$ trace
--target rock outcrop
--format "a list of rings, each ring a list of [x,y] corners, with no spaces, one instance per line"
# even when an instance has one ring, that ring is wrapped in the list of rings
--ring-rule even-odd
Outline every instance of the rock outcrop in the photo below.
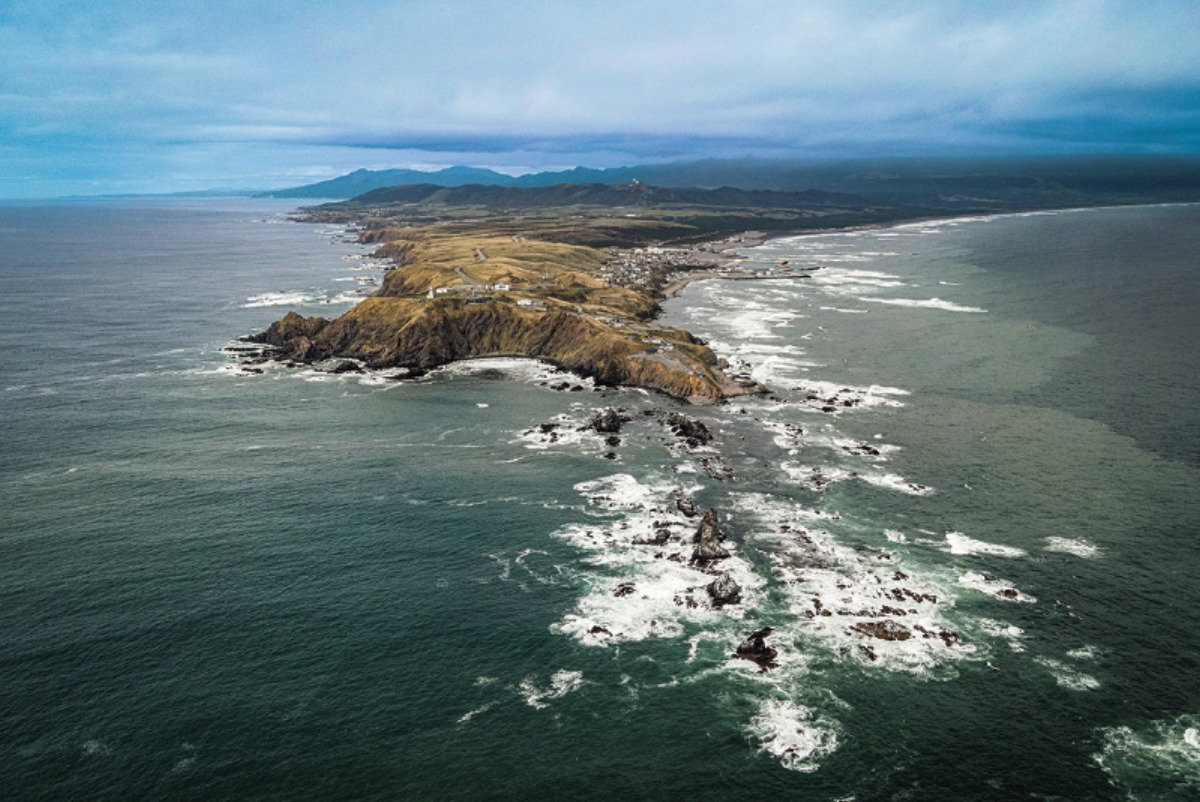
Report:
[[[335,321],[291,313],[248,341],[275,346],[279,359],[306,364],[330,358],[355,359],[372,369],[405,367],[416,375],[458,360],[490,356],[520,356],[536,358],[590,378],[600,385],[644,386],[693,403],[714,402],[744,392],[723,375],[713,352],[686,332],[671,330],[678,339],[671,361],[648,358],[642,345],[613,323],[559,306],[524,308],[501,300],[471,303],[461,298],[431,299],[426,298],[368,297]],[[704,443],[703,433],[686,424],[680,436]]]
[[[589,423],[586,428],[602,434],[619,434],[623,424],[630,421],[630,417],[613,408],[606,408],[596,414]]]
[[[773,631],[769,626],[751,633],[737,648],[733,658],[749,660],[759,665],[763,671],[777,666],[776,659],[778,655],[777,650],[767,645],[765,640]]]
[[[676,509],[688,518],[693,518],[699,516],[700,512],[693,501],[687,496],[681,488],[675,490],[675,503]]]
[[[713,438],[711,432],[704,423],[676,412],[672,412],[666,416],[665,421],[675,435],[684,440],[689,447],[694,448],[710,443]]]
[[[726,605],[736,604],[741,601],[742,588],[728,573],[724,573],[706,587],[706,591],[710,598],[714,607],[718,609]]]
[[[705,513],[693,537],[694,548],[691,560],[691,565],[702,568],[706,568],[716,561],[730,557],[729,552],[720,544],[725,538],[719,526],[716,509],[709,508]]]

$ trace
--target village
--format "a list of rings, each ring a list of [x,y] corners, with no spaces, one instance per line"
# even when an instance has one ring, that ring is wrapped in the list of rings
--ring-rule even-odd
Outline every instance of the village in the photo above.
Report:
[[[793,271],[786,261],[772,262],[754,261],[729,252],[727,248],[739,244],[743,237],[738,236],[716,243],[685,247],[667,247],[653,246],[623,249],[609,247],[608,252],[613,258],[606,262],[599,276],[609,284],[658,294],[667,286],[689,277],[696,278],[701,275],[731,279],[754,279],[794,277]]]

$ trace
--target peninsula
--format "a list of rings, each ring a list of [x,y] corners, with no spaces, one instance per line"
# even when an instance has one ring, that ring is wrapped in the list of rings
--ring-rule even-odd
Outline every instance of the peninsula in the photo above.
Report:
[[[698,404],[766,390],[747,376],[729,375],[727,364],[690,332],[657,323],[658,301],[693,277],[766,278],[794,275],[786,264],[753,263],[732,251],[761,241],[765,232],[834,226],[888,216],[855,197],[824,192],[659,189],[635,182],[627,185],[565,185],[541,188],[401,186],[373,191],[348,201],[302,210],[301,219],[347,225],[391,263],[378,291],[338,318],[304,317],[292,312],[248,340],[269,347],[271,357],[296,365],[336,361],[336,369],[402,368],[409,377],[460,359],[520,355],[545,361],[602,384],[643,387]]]

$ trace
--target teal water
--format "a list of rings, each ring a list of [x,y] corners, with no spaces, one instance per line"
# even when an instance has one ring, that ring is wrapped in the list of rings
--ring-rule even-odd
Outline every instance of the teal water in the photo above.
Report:
[[[774,241],[762,253],[819,269],[811,280],[694,283],[665,313],[774,388],[776,396],[698,410],[632,390],[556,392],[545,385],[570,378],[521,360],[467,363],[415,382],[272,368],[247,376],[222,348],[289,310],[336,315],[378,271],[339,231],[288,222],[278,201],[192,201],[0,206],[0,395],[5,445],[0,461],[0,753],[5,799],[269,799],[738,798],[776,793],[799,799],[1193,799],[1200,784],[1196,523],[1200,481],[1196,354],[1200,208],[1148,207],[959,221]],[[734,555],[722,565],[745,589],[741,605],[709,610],[702,575],[668,558],[695,526],[673,507],[676,489],[718,509]],[[680,409],[709,423],[715,446],[690,450],[646,411]],[[764,674],[728,654],[758,626],[773,626],[780,666]],[[632,416],[615,448],[576,428],[603,406],[621,406]],[[887,642],[852,629],[888,601],[912,637]],[[633,543],[659,523],[679,533],[661,549]],[[701,462],[720,456],[737,473],[734,482],[711,479]],[[828,396],[860,403],[822,413]],[[536,427],[559,422],[556,442]]]

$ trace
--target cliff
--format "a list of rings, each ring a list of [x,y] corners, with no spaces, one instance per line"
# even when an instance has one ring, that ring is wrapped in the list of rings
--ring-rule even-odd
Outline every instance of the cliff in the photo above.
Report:
[[[504,302],[467,303],[460,299],[425,299],[374,297],[365,300],[341,317],[332,321],[317,317],[304,318],[293,311],[261,333],[248,339],[277,347],[283,359],[309,363],[331,358],[355,358],[374,368],[405,367],[420,373],[461,359],[503,355],[534,357],[595,380],[598,384],[646,387],[695,403],[709,403],[754,391],[757,387],[735,383],[724,375],[713,352],[685,331],[660,327],[653,328],[657,343],[670,343],[670,351],[660,345],[646,345],[643,338],[626,328],[560,308],[528,309]]]

